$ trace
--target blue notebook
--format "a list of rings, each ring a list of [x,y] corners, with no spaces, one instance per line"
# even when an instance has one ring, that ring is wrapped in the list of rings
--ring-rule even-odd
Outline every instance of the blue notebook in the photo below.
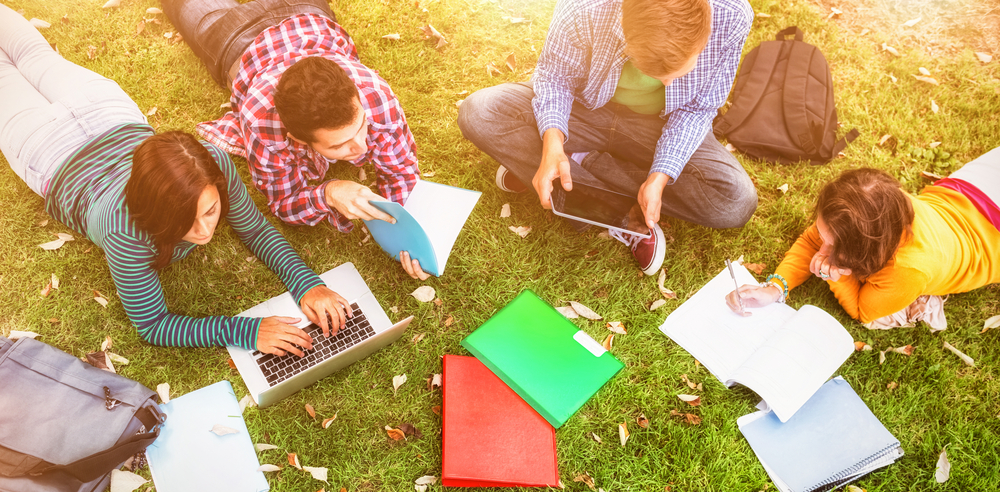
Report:
[[[407,251],[411,258],[417,259],[425,272],[437,276],[443,275],[448,257],[458,236],[481,195],[480,192],[419,180],[408,197],[404,206],[388,201],[371,201],[370,204],[395,218],[395,224],[379,220],[366,220],[365,224],[375,240],[385,252],[398,261],[400,251]]]
[[[167,416],[157,440],[147,448],[146,454],[151,473],[157,492],[189,492],[199,490],[210,490],[214,492],[266,492],[270,487],[262,472],[258,471],[260,464],[231,384],[227,381],[221,381],[161,404],[161,408]],[[211,431],[216,423],[237,430],[235,434],[218,435]]]
[[[870,472],[890,464],[903,455],[899,442],[878,420],[846,381],[839,376],[828,381],[784,424],[771,411],[763,411],[741,417],[737,421],[740,430],[777,487],[782,491],[799,492],[831,489],[853,481]]]

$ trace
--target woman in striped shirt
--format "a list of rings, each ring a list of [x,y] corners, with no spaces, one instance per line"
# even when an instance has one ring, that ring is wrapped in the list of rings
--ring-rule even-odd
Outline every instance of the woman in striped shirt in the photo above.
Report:
[[[282,236],[255,208],[227,153],[182,131],[156,135],[135,103],[112,81],[63,59],[22,16],[0,4],[0,149],[12,168],[30,188],[44,198],[47,212],[103,249],[124,308],[142,337],[153,344],[173,346],[211,346],[230,345],[282,355],[311,348],[312,340],[304,331],[291,325],[299,320],[284,317],[248,318],[217,316],[194,318],[168,313],[157,272],[173,261],[186,257],[195,246],[208,243],[223,216],[247,247],[277,273],[311,321],[323,327],[324,334],[337,331],[351,311],[346,300],[325,286],[321,279],[305,265]]]

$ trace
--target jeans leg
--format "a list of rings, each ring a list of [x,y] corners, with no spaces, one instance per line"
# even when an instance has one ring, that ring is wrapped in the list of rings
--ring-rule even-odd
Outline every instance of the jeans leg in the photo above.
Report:
[[[949,176],[949,178],[960,179],[973,185],[985,194],[996,204],[1000,207],[1000,146],[969,162]]]

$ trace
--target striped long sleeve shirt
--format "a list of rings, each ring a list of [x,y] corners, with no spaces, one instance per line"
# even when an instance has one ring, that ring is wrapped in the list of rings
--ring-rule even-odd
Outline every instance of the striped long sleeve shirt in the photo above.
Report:
[[[46,211],[53,217],[89,239],[103,250],[125,311],[143,338],[156,345],[173,346],[236,346],[255,349],[261,319],[220,316],[196,318],[174,314],[167,310],[158,274],[151,266],[157,253],[152,236],[134,226],[125,202],[124,187],[131,173],[133,150],[143,141],[155,133],[149,125],[132,124],[119,127],[91,140],[64,163],[53,178],[45,199]],[[265,219],[252,202],[229,156],[214,145],[203,142],[227,179],[227,191],[231,207],[226,219],[244,244],[279,276],[297,301],[310,289],[323,283],[315,273],[306,266],[279,232]],[[194,249],[194,244],[181,240],[174,249],[172,262],[185,257]]]

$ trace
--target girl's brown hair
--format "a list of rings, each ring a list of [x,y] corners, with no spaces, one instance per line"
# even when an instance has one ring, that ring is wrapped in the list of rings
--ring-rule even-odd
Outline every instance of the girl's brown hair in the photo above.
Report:
[[[914,213],[910,197],[901,189],[898,181],[885,172],[869,168],[861,168],[844,172],[835,180],[825,185],[819,194],[815,211],[818,218],[822,218],[832,236],[833,245],[830,259],[835,267],[851,269],[854,276],[862,281],[886,266],[894,256],[897,249],[912,233]]]
[[[152,136],[136,147],[133,156],[132,172],[125,188],[125,201],[135,225],[152,236],[157,255],[151,266],[158,271],[170,263],[175,245],[189,232],[194,223],[199,198],[207,186],[215,186],[219,193],[221,205],[221,217],[225,217],[230,209],[226,178],[207,149],[188,133],[177,131],[171,131]]]

